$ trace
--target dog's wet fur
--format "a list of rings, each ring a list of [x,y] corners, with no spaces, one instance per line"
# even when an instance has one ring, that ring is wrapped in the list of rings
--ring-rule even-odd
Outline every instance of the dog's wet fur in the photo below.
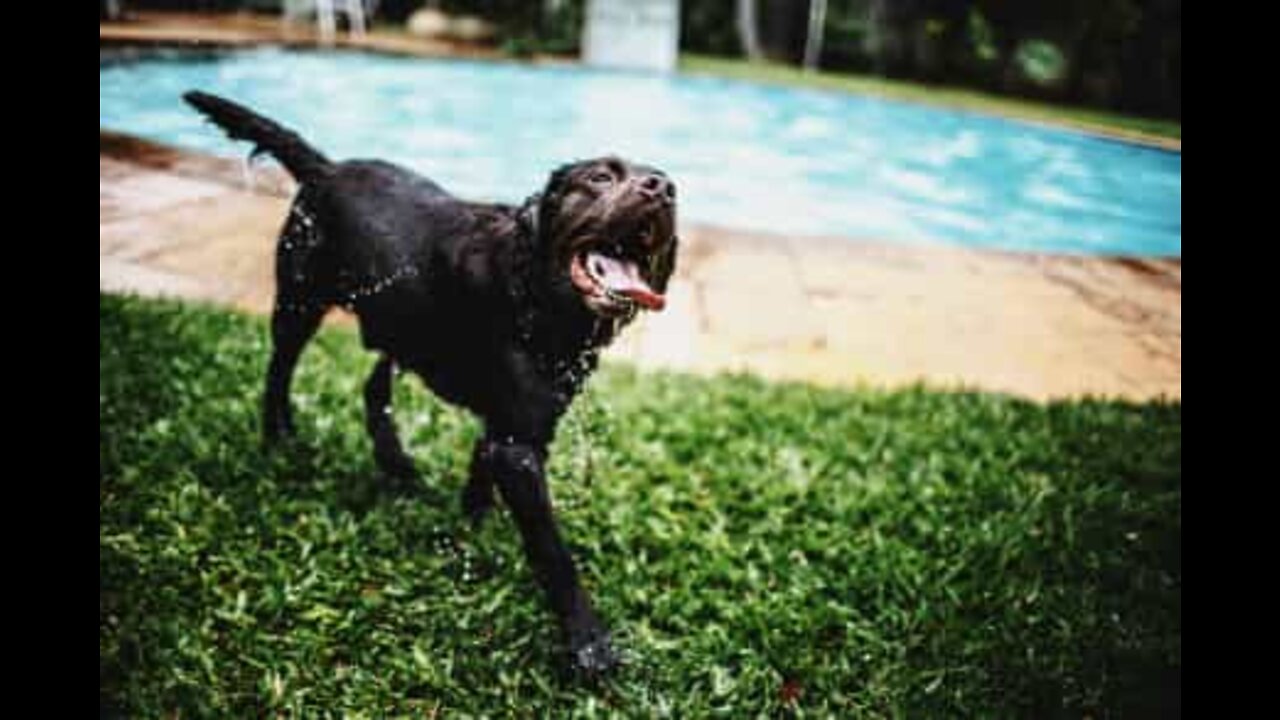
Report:
[[[496,488],[516,520],[528,557],[562,631],[572,669],[593,677],[618,663],[605,626],[595,612],[553,518],[545,471],[557,423],[597,364],[598,354],[641,309],[659,310],[676,261],[675,186],[660,170],[609,157],[572,163],[554,170],[543,189],[518,206],[464,202],[410,170],[377,160],[331,161],[293,132],[231,101],[193,90],[183,98],[233,138],[255,143],[254,153],[274,155],[300,184],[276,247],[276,301],[271,320],[272,347],[263,405],[263,430],[267,441],[278,441],[295,433],[288,393],[295,363],[327,311],[338,305],[357,315],[363,344],[380,355],[364,387],[366,422],[379,468],[388,478],[415,479],[414,463],[402,446],[390,411],[394,368],[415,372],[439,396],[478,415],[485,431],[475,447],[461,506],[478,523],[494,505]]]

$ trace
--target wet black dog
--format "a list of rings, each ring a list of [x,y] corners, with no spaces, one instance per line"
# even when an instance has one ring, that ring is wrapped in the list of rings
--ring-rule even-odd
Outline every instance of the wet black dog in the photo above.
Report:
[[[436,394],[479,415],[485,433],[475,448],[462,506],[478,522],[493,505],[495,484],[517,522],[530,561],[564,633],[574,668],[593,675],[617,663],[606,629],[594,611],[555,524],[545,476],[547,450],[558,421],[597,362],[598,353],[641,309],[660,310],[676,256],[674,185],[662,171],[609,157],[566,165],[553,172],[543,190],[519,206],[465,203],[412,171],[379,161],[331,162],[294,133],[233,102],[193,90],[183,98],[234,138],[255,143],[254,152],[275,156],[301,184],[276,249],[277,296],[271,323],[273,345],[264,398],[264,433],[271,441],[293,433],[288,387],[300,353],[331,306],[343,306],[358,315],[363,344],[381,355],[365,385],[366,423],[380,468],[390,476],[413,476],[413,462],[403,449],[390,413],[393,366],[416,372]]]

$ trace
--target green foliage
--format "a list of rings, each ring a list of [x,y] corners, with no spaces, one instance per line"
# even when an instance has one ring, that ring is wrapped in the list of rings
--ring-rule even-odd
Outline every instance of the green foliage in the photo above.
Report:
[[[872,71],[883,75],[988,88],[1008,94],[1026,94],[1170,117],[1180,117],[1180,2],[1140,0],[1073,0],[1057,2],[1027,2],[1020,0],[925,0],[917,2],[894,2],[890,0],[828,0],[821,67],[832,70]],[[682,49],[690,53],[740,56],[734,20],[734,0],[684,0],[682,6]],[[787,4],[792,21],[803,27],[809,3]],[[782,3],[755,0],[761,9]],[[798,56],[805,34],[800,32],[794,54]]]
[[[872,23],[865,12],[857,12],[841,11],[841,3],[832,2],[829,7],[824,30],[823,62],[827,67],[864,70],[870,69],[869,39],[873,31]]]
[[[1075,0],[1047,3],[1012,0],[926,0],[919,2],[892,2],[888,0],[828,0],[821,66],[829,70],[871,72],[881,75],[982,88],[1001,93],[1051,99],[1169,118],[1180,118],[1180,2],[1143,0]],[[541,53],[573,54],[579,50],[587,0],[538,1],[512,0],[442,0],[441,7],[450,13],[479,15],[498,25],[501,49],[520,58]],[[732,57],[743,54],[736,21],[736,0],[681,0],[680,5],[680,46],[683,52]],[[785,0],[755,0],[761,35],[770,39],[771,57],[800,57],[807,25],[808,3]],[[383,0],[380,17],[399,21],[420,4],[412,0]]]
[[[743,51],[736,24],[735,0],[685,0],[680,3],[681,26],[680,33],[680,45],[683,50],[716,55],[740,55]]]
[[[1021,44],[1016,53],[1016,60],[1024,74],[1033,82],[1043,85],[1052,85],[1062,81],[1066,75],[1067,61],[1062,52],[1051,42],[1043,40],[1028,40]]]
[[[504,41],[504,49],[510,54],[517,56],[531,55],[535,53],[574,54],[579,51],[584,24],[586,0],[562,0],[553,10],[546,12],[533,25],[511,29]]]
[[[970,10],[968,30],[967,34],[971,44],[971,50],[974,57],[979,63],[987,63],[999,59],[999,51],[996,45],[994,30],[982,15],[979,9],[975,7]]]
[[[508,54],[523,58],[538,53],[573,54],[579,50],[586,0],[562,0],[556,3],[522,0],[441,0],[440,9],[452,15],[468,15],[477,16],[497,25],[499,46]],[[383,14],[400,22],[421,4],[399,0]]]
[[[325,330],[303,358],[295,394],[303,439],[280,451],[265,451],[258,438],[258,400],[269,343],[264,321],[224,311],[104,295],[100,297],[100,690],[103,706],[131,717],[393,716],[914,717],[1176,716],[1180,702],[1181,404],[1089,401],[1043,405],[982,393],[835,391],[739,376],[704,379],[607,366],[568,417],[554,448],[553,489],[563,527],[628,663],[619,676],[594,689],[556,675],[555,635],[504,512],[477,531],[466,526],[457,503],[476,426],[407,379],[398,382],[396,414],[426,479],[413,498],[380,492],[361,421],[360,386],[373,361],[350,330]]]

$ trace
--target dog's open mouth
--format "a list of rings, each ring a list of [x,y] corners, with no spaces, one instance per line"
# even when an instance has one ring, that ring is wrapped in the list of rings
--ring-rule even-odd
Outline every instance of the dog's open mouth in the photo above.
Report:
[[[570,279],[590,309],[598,314],[610,317],[621,315],[631,311],[638,306],[647,310],[660,311],[665,307],[665,296],[655,292],[643,278],[636,262],[598,248],[589,248],[575,254],[570,261]]]

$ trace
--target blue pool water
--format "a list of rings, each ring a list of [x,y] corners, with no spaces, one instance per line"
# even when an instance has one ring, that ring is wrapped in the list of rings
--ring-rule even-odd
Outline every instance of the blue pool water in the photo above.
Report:
[[[679,183],[681,219],[799,235],[831,235],[909,242],[935,241],[1019,250],[1181,256],[1181,154],[1006,120],[841,94],[758,85],[703,77],[620,74],[575,68],[410,59],[359,53],[320,53],[266,49],[212,55],[101,62],[100,71],[100,126],[224,155],[244,155],[248,146],[227,141],[180,101],[181,92],[194,87],[234,98],[293,127],[333,158],[381,157],[414,167],[466,198],[519,202],[543,183],[550,169],[567,160],[613,152],[665,168]]]

